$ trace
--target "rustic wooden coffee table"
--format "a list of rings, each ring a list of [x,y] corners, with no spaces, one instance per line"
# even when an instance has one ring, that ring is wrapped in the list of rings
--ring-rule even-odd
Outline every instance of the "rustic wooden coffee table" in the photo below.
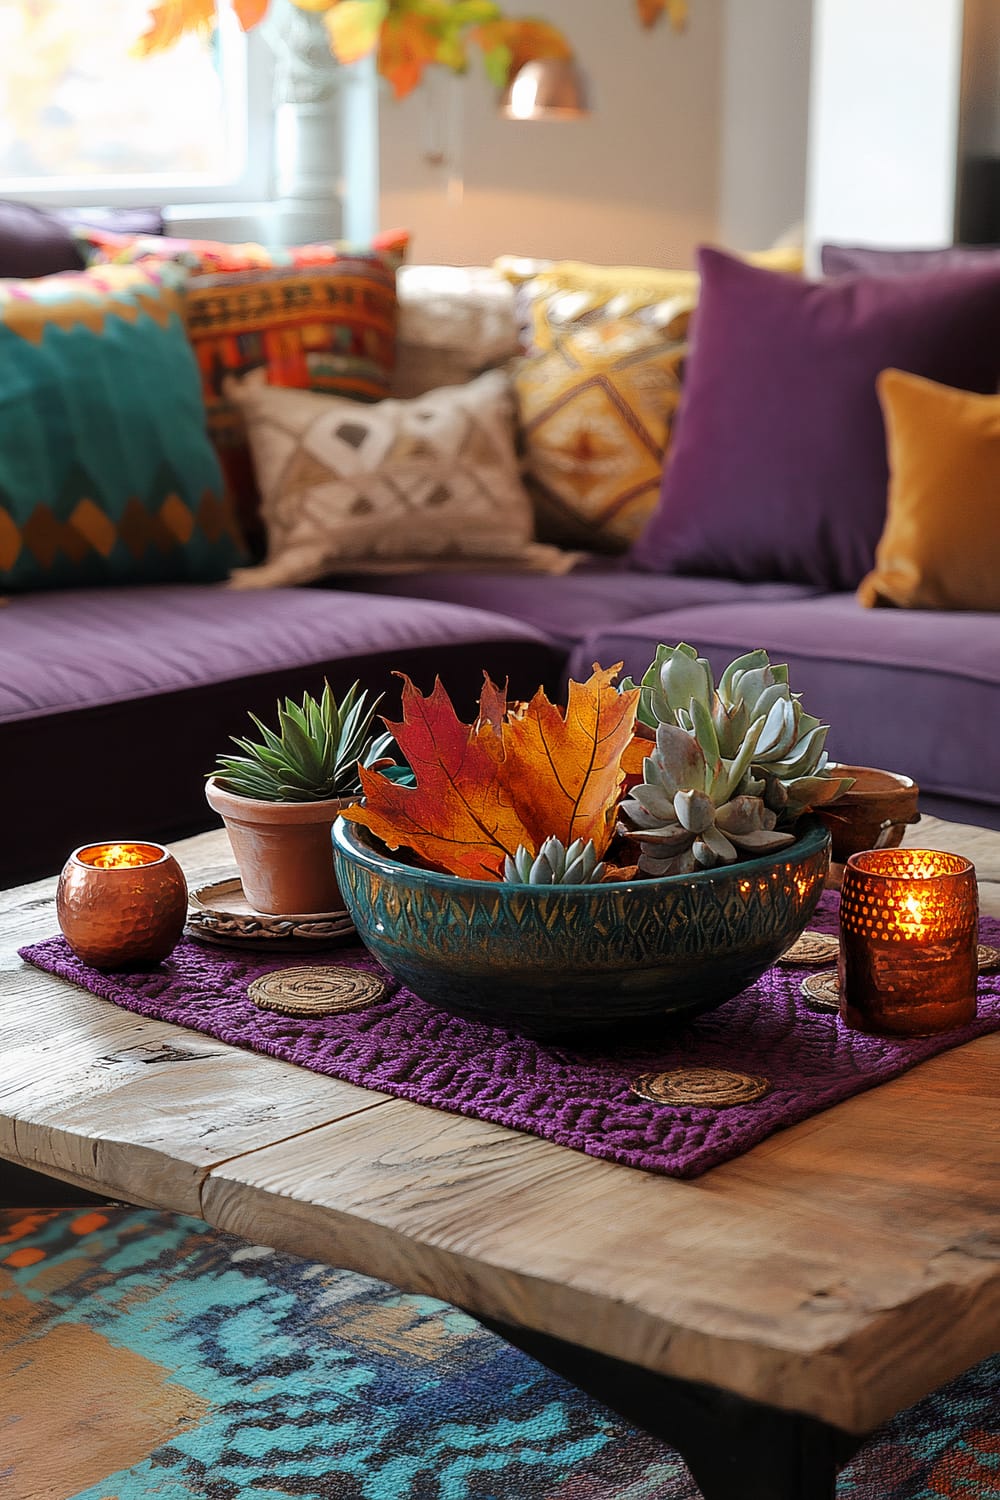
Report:
[[[226,1231],[452,1301],[682,1451],[708,1500],[831,1500],[836,1470],[878,1423],[1000,1347],[1000,1034],[936,1057],[905,1076],[773,1137],[745,1156],[687,1184],[604,1163],[521,1133],[399,1101],[128,1013],[20,962],[15,949],[56,931],[51,881],[0,894],[0,1156],[113,1197],[194,1214]],[[984,908],[1000,912],[1000,835],[925,821],[909,840],[970,852],[984,877]],[[222,833],[200,836],[175,848],[192,884],[218,876],[231,865]]]

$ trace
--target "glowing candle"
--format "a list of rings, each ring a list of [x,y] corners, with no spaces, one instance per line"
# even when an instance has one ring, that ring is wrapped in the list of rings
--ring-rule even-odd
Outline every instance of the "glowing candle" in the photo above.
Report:
[[[81,846],[71,854],[58,880],[57,913],[61,930],[77,957],[99,969],[138,968],[154,965],[168,955],[180,938],[187,912],[187,891],[185,879],[174,857],[163,846],[149,842],[106,842]]]
[[[160,846],[149,845],[117,844],[85,847],[78,852],[82,862],[98,868],[133,868],[152,863],[161,857],[163,852]]]
[[[978,917],[978,895],[974,867],[968,860],[953,854],[931,850],[885,849],[852,854],[845,868],[841,894],[840,993],[841,1015],[849,1027],[890,1036],[927,1034],[968,1023],[976,1014]]]

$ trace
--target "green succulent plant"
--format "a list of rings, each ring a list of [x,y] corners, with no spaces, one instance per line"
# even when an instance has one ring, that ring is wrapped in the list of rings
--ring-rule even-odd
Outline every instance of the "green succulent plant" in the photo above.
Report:
[[[733,794],[760,796],[782,825],[793,824],[807,809],[831,802],[849,788],[851,780],[829,774],[825,746],[828,727],[802,709],[798,694],[790,692],[787,666],[770,663],[766,650],[755,650],[736,659],[726,669],[716,688],[710,663],[684,642],[674,647],[661,645],[640,684],[639,720],[648,727],[673,726],[697,737],[707,752],[729,761],[740,759],[748,736],[756,729],[751,760]],[[629,678],[622,687],[636,687]]]
[[[722,757],[710,716],[696,709],[697,731],[689,731],[678,725],[660,724],[643,766],[643,779],[621,804],[618,834],[639,845],[639,870],[650,877],[691,872],[774,851],[794,843],[795,834],[777,829],[777,815],[759,796],[740,791],[764,724],[760,717],[747,733],[735,758]]]
[[[385,756],[393,737],[387,733],[372,735],[373,718],[382,696],[370,699],[355,681],[338,704],[327,681],[319,700],[306,693],[299,705],[289,698],[277,704],[277,731],[271,729],[254,714],[249,715],[263,736],[260,742],[232,736],[242,755],[220,755],[214,775],[218,785],[231,793],[265,801],[300,802],[356,797],[361,791],[358,763],[368,766]]]
[[[545,839],[536,857],[524,844],[520,846],[513,857],[505,856],[504,879],[512,883],[538,885],[599,883],[604,873],[604,864],[598,861],[592,840],[577,839],[567,847],[556,836]]]

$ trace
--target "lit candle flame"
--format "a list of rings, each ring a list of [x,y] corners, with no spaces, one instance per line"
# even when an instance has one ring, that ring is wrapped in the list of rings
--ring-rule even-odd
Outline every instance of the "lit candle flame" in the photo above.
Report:
[[[919,935],[924,927],[924,912],[923,905],[917,896],[911,893],[901,903],[899,917],[899,924],[909,935]]]
[[[129,868],[138,867],[149,863],[149,858],[145,851],[134,846],[115,844],[98,851],[89,862],[94,866],[100,868]]]

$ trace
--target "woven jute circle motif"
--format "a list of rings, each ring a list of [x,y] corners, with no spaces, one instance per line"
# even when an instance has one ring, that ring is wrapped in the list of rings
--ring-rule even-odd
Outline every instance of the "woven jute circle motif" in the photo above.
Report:
[[[993,946],[979,943],[977,954],[978,967],[981,973],[1000,968],[1000,950]]]
[[[256,979],[248,988],[248,995],[252,1002],[262,1009],[300,1018],[322,1017],[358,1010],[382,998],[386,988],[384,982],[371,975],[346,966],[310,966],[279,970]]]
[[[811,1010],[835,1012],[839,1011],[840,997],[839,975],[837,969],[830,969],[817,974],[810,975],[802,981],[801,992],[807,1003]]]
[[[632,1093],[657,1104],[714,1107],[724,1107],[754,1102],[764,1096],[770,1089],[770,1082],[762,1077],[714,1067],[683,1067],[659,1073],[650,1073],[639,1076],[630,1086]]]
[[[779,964],[791,966],[824,966],[836,961],[838,955],[839,941],[835,935],[811,931],[806,931],[775,961]]]

